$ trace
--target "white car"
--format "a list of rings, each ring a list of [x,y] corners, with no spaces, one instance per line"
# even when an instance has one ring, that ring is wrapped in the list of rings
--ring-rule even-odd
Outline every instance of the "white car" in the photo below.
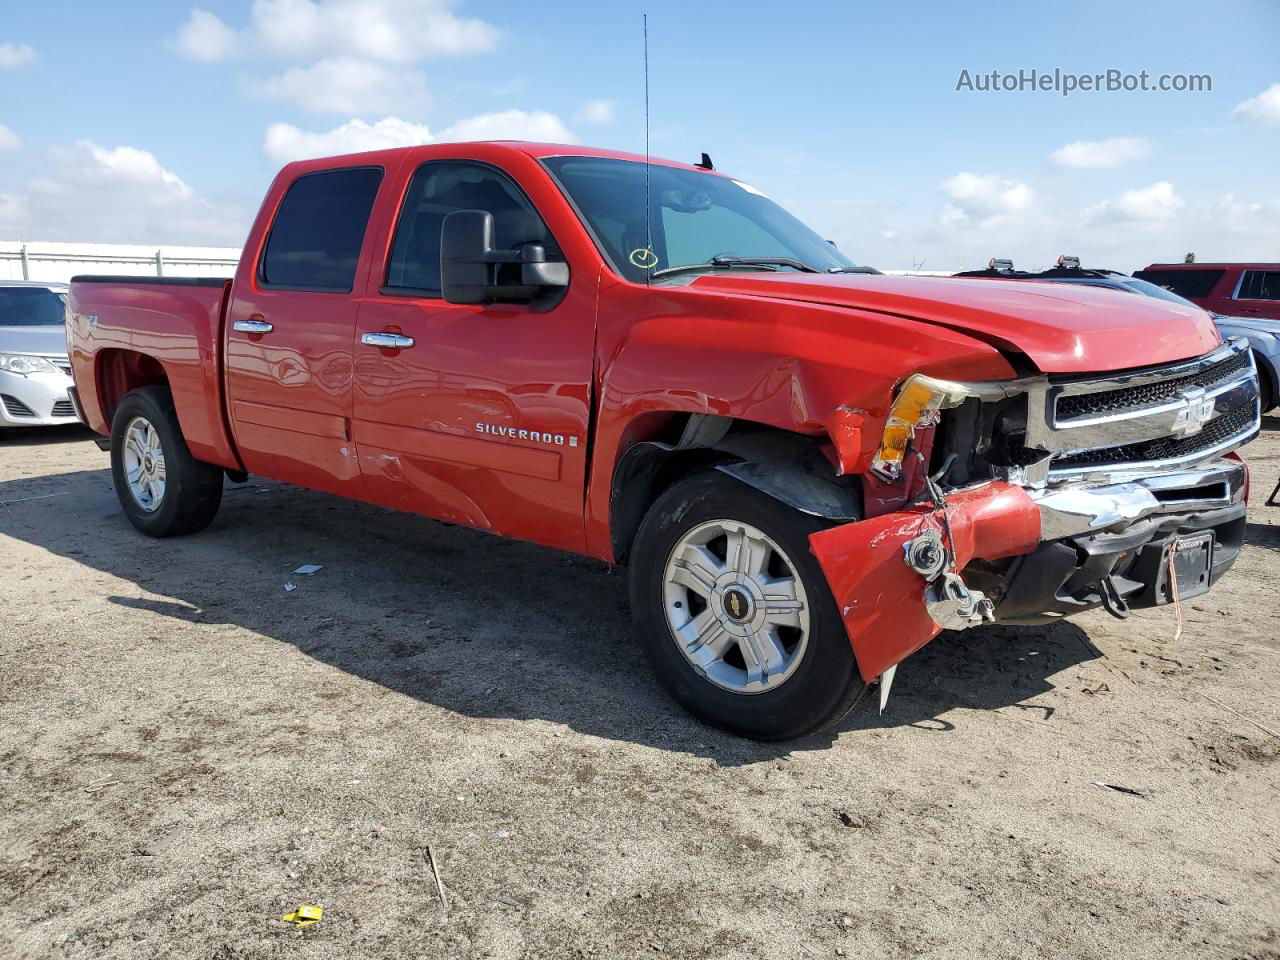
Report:
[[[74,424],[77,419],[68,391],[73,384],[65,334],[65,317],[68,286],[64,284],[0,280],[0,428]]]

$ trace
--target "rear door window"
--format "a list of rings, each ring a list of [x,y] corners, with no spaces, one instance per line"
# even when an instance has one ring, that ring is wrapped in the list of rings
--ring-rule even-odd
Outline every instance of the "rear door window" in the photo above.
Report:
[[[1191,299],[1208,297],[1225,272],[1225,270],[1211,269],[1163,270],[1158,269],[1134,272],[1134,276],[1170,290],[1180,296]]]
[[[291,289],[349,293],[353,288],[358,259],[374,201],[383,176],[383,169],[375,167],[362,167],[307,174],[297,179],[289,188],[278,209],[260,262],[259,279],[266,286]]]
[[[1280,271],[1271,271],[1251,270],[1245,272],[1236,299],[1245,299],[1268,300],[1275,301],[1280,300]]]

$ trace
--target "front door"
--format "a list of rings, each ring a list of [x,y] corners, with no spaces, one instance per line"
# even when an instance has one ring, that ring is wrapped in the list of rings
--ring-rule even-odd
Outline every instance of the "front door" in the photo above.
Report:
[[[247,471],[347,496],[362,496],[363,482],[350,438],[352,351],[357,309],[353,289],[370,214],[384,173],[380,167],[357,167],[306,174],[293,181],[278,206],[258,263],[241,268],[227,320],[226,383],[230,424]]]
[[[415,172],[406,193],[384,270],[372,280],[357,317],[353,432],[369,498],[383,504],[562,548],[584,547],[583,510],[593,354],[596,276],[572,276],[563,300],[544,311],[525,305],[454,305],[443,301],[440,291],[440,243],[443,218],[455,210],[486,210],[494,215],[496,248],[513,248],[522,243],[543,243],[550,259],[562,256],[542,217],[515,182],[495,166],[467,161],[428,161]]]

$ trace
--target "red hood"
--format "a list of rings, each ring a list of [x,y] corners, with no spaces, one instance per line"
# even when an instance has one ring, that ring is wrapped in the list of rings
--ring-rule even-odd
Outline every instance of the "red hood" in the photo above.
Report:
[[[877,275],[819,275],[788,273],[736,273],[702,275],[692,284],[699,290],[719,290],[743,295],[834,305],[889,314],[959,330],[995,346],[1024,353],[1045,373],[1101,372],[1174,362],[1210,352],[1221,340],[1211,319],[1203,310],[1136,295],[1078,285],[991,280]]]

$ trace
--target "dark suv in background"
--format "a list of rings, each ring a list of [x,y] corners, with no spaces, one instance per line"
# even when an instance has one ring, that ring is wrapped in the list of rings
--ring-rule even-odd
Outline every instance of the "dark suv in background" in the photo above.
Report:
[[[1224,338],[1236,336],[1248,340],[1259,375],[1261,409],[1264,413],[1276,406],[1280,381],[1280,319],[1267,319],[1280,316],[1280,289],[1280,265],[1236,267],[1237,284],[1250,293],[1271,293],[1273,314],[1226,315],[1209,306],[1206,299],[1197,300],[1182,291],[1216,290],[1225,281],[1220,276],[1232,269],[1222,264],[1188,264],[1156,265],[1131,276],[1114,270],[1081,268],[1078,257],[1061,256],[1056,267],[1037,272],[1017,271],[1010,260],[992,259],[986,270],[959,272],[956,277],[1036,281],[1091,285],[1158,298],[1188,306],[1201,307],[1210,313]],[[1243,297],[1227,298],[1226,303],[1242,304],[1250,302]],[[1162,282],[1173,277],[1172,285]]]

